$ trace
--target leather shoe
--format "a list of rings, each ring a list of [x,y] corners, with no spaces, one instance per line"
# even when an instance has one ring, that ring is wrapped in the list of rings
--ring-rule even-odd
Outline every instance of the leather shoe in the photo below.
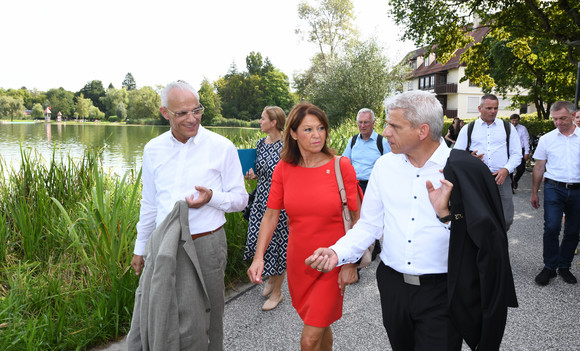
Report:
[[[273,300],[271,296],[263,305],[262,308],[263,311],[269,311],[277,307],[279,303],[283,300],[283,296],[284,295],[280,294],[280,298],[277,300]]]
[[[577,280],[575,276],[571,273],[569,269],[565,268],[559,268],[558,271],[558,273],[566,283],[571,284],[576,284],[577,282]]]
[[[551,279],[557,276],[557,275],[556,271],[545,268],[543,268],[543,269],[535,278],[535,282],[539,285],[544,286],[549,284],[550,279]]]
[[[264,287],[262,291],[262,296],[266,297],[267,296],[273,291],[274,285],[275,284],[270,283],[270,282],[269,278],[268,280],[264,285]]]

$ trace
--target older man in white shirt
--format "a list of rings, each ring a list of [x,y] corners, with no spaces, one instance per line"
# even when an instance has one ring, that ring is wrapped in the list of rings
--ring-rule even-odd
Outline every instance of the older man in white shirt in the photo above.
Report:
[[[223,342],[223,314],[225,302],[224,274],[227,258],[227,248],[225,232],[223,226],[226,221],[224,212],[236,212],[244,210],[248,199],[241,166],[236,148],[228,139],[204,128],[200,124],[204,108],[199,102],[199,94],[189,85],[181,80],[167,85],[161,93],[161,113],[170,123],[170,130],[152,140],[145,146],[143,158],[142,175],[143,185],[141,207],[133,259],[131,264],[137,275],[141,272],[145,263],[143,258],[146,248],[146,244],[155,228],[161,223],[179,200],[186,200],[189,206],[189,229],[196,246],[204,249],[198,251],[198,257],[211,305],[210,315],[209,350],[221,350]],[[183,318],[198,318],[194,315]]]
[[[527,128],[519,123],[520,121],[520,114],[512,114],[510,117],[510,122],[515,128],[519,136],[522,149],[522,158],[521,162],[517,167],[512,179],[512,189],[517,189],[519,180],[521,178],[525,171],[526,162],[529,160],[530,154],[530,149],[529,134]]]

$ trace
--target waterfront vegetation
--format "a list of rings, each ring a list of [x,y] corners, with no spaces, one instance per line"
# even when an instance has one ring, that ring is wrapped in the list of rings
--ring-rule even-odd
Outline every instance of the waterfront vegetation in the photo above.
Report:
[[[132,170],[120,176],[103,168],[99,152],[88,149],[80,160],[67,156],[58,161],[54,153],[48,161],[34,151],[22,151],[19,167],[12,169],[0,158],[0,350],[82,350],[117,339],[128,332],[138,280],[130,266],[139,213],[141,186],[139,170]],[[225,228],[228,244],[228,261],[226,271],[226,285],[229,289],[246,280],[246,272],[249,262],[243,261],[247,224],[240,213],[228,213]],[[345,149],[349,137],[357,133],[356,121],[352,120],[332,129],[329,138],[329,146],[340,153]],[[257,141],[262,135],[257,131],[253,135],[227,135],[239,149],[255,147]],[[255,188],[255,181],[245,183],[248,190]],[[376,129],[379,133],[385,121],[377,121]],[[445,127],[452,121],[446,120]]]

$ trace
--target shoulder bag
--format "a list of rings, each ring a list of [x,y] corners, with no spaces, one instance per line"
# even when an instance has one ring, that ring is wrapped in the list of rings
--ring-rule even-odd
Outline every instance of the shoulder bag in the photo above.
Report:
[[[341,198],[342,206],[342,213],[343,221],[345,229],[345,233],[353,227],[353,221],[348,207],[346,193],[340,167],[340,160],[343,156],[337,156],[335,159],[335,171],[339,192]],[[365,250],[359,262],[359,268],[365,268],[369,266],[371,262],[373,248],[374,250],[374,241],[371,246]]]

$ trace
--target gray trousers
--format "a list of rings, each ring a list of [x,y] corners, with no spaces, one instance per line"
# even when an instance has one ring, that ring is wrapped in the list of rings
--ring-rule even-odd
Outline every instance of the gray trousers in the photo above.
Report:
[[[506,233],[511,226],[513,222],[514,214],[514,209],[512,187],[512,181],[508,175],[502,185],[498,185],[498,187],[501,199],[506,226]]]

